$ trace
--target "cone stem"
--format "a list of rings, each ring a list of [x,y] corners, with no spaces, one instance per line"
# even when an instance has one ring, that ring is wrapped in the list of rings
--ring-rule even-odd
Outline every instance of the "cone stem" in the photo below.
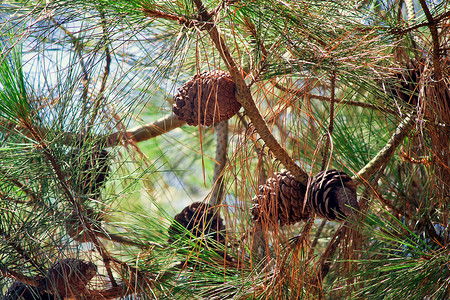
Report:
[[[213,185],[214,185],[211,197],[208,203],[212,206],[216,206],[221,202],[223,195],[223,172],[227,159],[228,132],[228,121],[223,121],[216,125],[216,131],[217,137],[215,162],[213,180]]]

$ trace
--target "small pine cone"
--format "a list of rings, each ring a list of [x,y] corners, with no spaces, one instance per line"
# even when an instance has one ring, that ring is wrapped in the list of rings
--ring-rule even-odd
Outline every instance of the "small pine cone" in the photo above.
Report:
[[[79,149],[75,149],[71,154],[76,164],[75,168],[79,169],[77,178],[72,178],[73,184],[77,192],[84,195],[96,195],[93,197],[97,197],[100,195],[100,191],[106,183],[109,171],[109,152],[103,149],[100,151],[96,150],[92,153]],[[87,158],[86,155],[90,155]],[[73,174],[69,174],[70,177]]]
[[[106,181],[109,171],[108,156],[108,152],[103,149],[101,151],[97,151],[92,154],[87,160],[83,168],[83,178],[81,179],[82,185],[82,194],[99,194],[101,188],[105,185]]]
[[[28,285],[20,281],[15,281],[9,288],[4,296],[3,300],[34,300],[38,299],[43,300],[52,300],[56,298],[54,296],[46,292],[38,291],[40,290],[36,287]]]
[[[184,208],[180,213],[175,216],[175,221],[188,230],[196,237],[201,237],[202,235],[206,235],[210,236],[219,243],[224,244],[225,242],[225,237],[221,234],[224,232],[225,228],[223,221],[218,212],[214,213],[214,209],[207,204],[199,202],[195,202]],[[174,241],[179,239],[179,236],[185,234],[174,221],[168,229],[169,237],[169,243],[173,243]]]
[[[45,290],[50,291],[62,298],[72,296],[77,296],[81,295],[85,292],[87,283],[94,277],[97,272],[97,268],[95,264],[77,259],[63,259],[58,261],[50,267],[41,285],[46,285],[40,287],[40,290]]]
[[[259,187],[259,194],[254,197],[253,200],[254,204],[251,210],[254,220],[259,220],[260,222],[264,222],[268,221],[272,223],[277,223],[281,226],[289,224],[294,224],[302,220],[307,220],[311,214],[311,209],[308,205],[304,206],[303,204],[306,191],[306,187],[296,180],[292,174],[288,171],[281,171],[283,172],[275,173],[273,177],[269,178],[265,184]]]
[[[394,76],[385,80],[385,86],[390,93],[406,103],[414,105],[417,105],[418,101],[418,86],[423,70],[423,66],[424,62],[421,60],[409,60],[406,64],[406,69],[403,71],[394,73]]]
[[[319,172],[315,177],[311,179],[308,190],[307,201],[312,207],[315,213],[321,217],[331,220],[344,220],[355,213],[354,209],[358,210],[359,208],[357,200],[356,187],[351,178],[344,171],[331,170]]]
[[[192,79],[185,83],[178,91],[174,98],[173,111],[180,119],[185,121],[190,125],[200,125],[209,126],[229,119],[235,115],[242,106],[236,99],[235,94],[235,84],[230,76],[227,72],[215,70],[210,72],[206,71],[199,75],[195,75]]]

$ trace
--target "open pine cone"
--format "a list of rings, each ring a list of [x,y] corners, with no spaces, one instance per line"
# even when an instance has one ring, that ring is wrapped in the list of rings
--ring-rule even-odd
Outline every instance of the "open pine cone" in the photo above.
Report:
[[[235,85],[231,77],[227,72],[215,70],[210,72],[206,71],[199,75],[195,75],[192,79],[185,83],[178,91],[174,98],[173,111],[180,119],[185,121],[190,125],[200,125],[209,126],[229,119],[235,115],[242,106],[236,99],[235,94]]]
[[[195,202],[184,208],[180,213],[175,216],[175,221],[188,230],[196,237],[206,236],[207,235],[219,243],[224,244],[225,242],[225,237],[221,234],[224,232],[225,228],[223,221],[218,212],[214,213],[214,209],[207,204],[199,202]],[[169,242],[171,243],[180,238],[184,233],[177,223],[173,222],[168,230],[169,236]]]
[[[307,201],[312,207],[318,216],[331,220],[344,220],[355,213],[359,208],[357,200],[356,187],[351,178],[344,171],[331,170],[319,172],[316,176],[311,179],[308,190]]]
[[[87,283],[94,277],[97,272],[97,268],[95,264],[77,259],[62,259],[53,264],[49,269],[45,278],[43,279],[39,290],[46,290],[51,291],[62,298],[66,297],[82,295],[85,292]]]
[[[259,194],[254,197],[253,200],[254,204],[251,210],[254,220],[258,220],[261,222],[266,222],[277,223],[281,226],[289,224],[294,224],[302,220],[307,220],[311,214],[311,209],[309,205],[304,206],[303,204],[306,191],[306,187],[296,180],[292,174],[288,171],[282,171],[273,175],[273,177],[269,178],[265,184],[259,187]]]

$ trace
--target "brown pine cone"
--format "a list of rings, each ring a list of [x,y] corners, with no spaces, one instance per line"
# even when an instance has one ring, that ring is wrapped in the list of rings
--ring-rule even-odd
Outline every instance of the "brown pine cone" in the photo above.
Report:
[[[225,238],[222,233],[224,232],[225,228],[223,221],[218,212],[214,213],[214,208],[207,204],[199,202],[195,202],[186,207],[173,219],[180,224],[172,223],[168,230],[169,236],[169,243],[172,243],[185,234],[179,226],[180,225],[190,231],[194,236],[199,237],[207,235],[214,239],[217,243],[225,244]]]
[[[94,277],[97,272],[97,268],[95,264],[77,259],[63,259],[58,261],[50,267],[45,277],[42,281],[42,286],[38,289],[50,291],[61,298],[65,297],[82,295],[86,288],[87,283]]]
[[[351,178],[344,171],[331,170],[319,172],[315,177],[311,179],[308,190],[307,201],[312,207],[314,211],[318,216],[331,220],[344,220],[355,213],[359,208],[357,200],[356,187]]]
[[[288,171],[282,171],[273,175],[273,177],[269,178],[265,184],[259,187],[259,194],[254,197],[253,200],[254,204],[251,210],[254,220],[258,220],[261,222],[266,222],[277,223],[281,226],[289,224],[294,224],[302,220],[307,220],[311,214],[311,209],[308,204],[304,207],[303,203],[306,191],[306,187],[296,180],[292,174]]]
[[[108,155],[108,151],[104,150],[94,152],[87,160],[84,165],[83,170],[81,181],[82,183],[82,194],[99,194],[101,189],[104,185],[106,181],[109,172]]]
[[[215,70],[210,72],[206,71],[199,75],[195,75],[192,79],[185,83],[178,91],[174,98],[173,111],[180,119],[185,121],[190,125],[200,125],[209,126],[229,119],[235,115],[242,106],[236,99],[235,94],[235,85],[231,77],[227,72]]]

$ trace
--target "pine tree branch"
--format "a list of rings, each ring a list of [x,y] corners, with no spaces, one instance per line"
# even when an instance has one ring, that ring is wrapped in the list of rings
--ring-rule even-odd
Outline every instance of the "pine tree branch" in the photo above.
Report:
[[[338,228],[325,249],[318,261],[318,272],[317,277],[312,280],[311,285],[314,286],[321,286],[324,278],[326,277],[330,269],[330,264],[331,266],[333,256],[336,252],[337,248],[340,243],[345,230],[347,229],[348,223],[346,222]]]
[[[369,182],[371,176],[381,167],[388,162],[393,155],[395,151],[400,144],[410,131],[410,128],[413,124],[415,120],[415,115],[412,113],[405,117],[396,129],[394,133],[386,144],[369,163],[365,166],[354,176],[352,178],[356,185],[365,184]]]
[[[89,221],[82,213],[82,209],[81,205],[77,202],[71,190],[70,190],[63,174],[60,167],[47,144],[31,124],[24,122],[26,128],[32,135],[35,139],[37,143],[39,148],[43,151],[44,156],[49,160],[53,170],[55,173],[59,183],[62,188],[64,193],[76,212],[81,222],[85,227],[90,240],[94,245],[96,249],[102,258],[105,265],[107,271],[110,276],[110,280],[114,287],[117,285],[113,277],[112,278],[112,273],[109,267],[109,262],[114,260],[111,255],[110,255],[105,246],[101,243]]]
[[[90,290],[89,290],[83,295],[83,299],[90,300],[98,300],[115,299],[128,295],[132,294],[133,290],[128,287],[124,284],[122,284],[117,286],[109,288],[110,289],[100,291]]]
[[[165,117],[158,120],[152,123],[142,126],[123,132],[116,132],[101,138],[105,143],[106,147],[112,147],[120,145],[124,140],[132,140],[136,142],[141,142],[155,137],[168,132],[172,130],[182,126],[186,124],[186,122],[181,120],[174,114],[170,114]]]
[[[335,103],[335,99],[336,77],[336,71],[334,70],[332,71],[331,80],[331,91],[330,100],[331,98],[330,105],[330,117],[328,130],[327,135],[327,137],[324,150],[323,151],[322,158],[321,171],[325,170],[327,163],[327,159],[329,150],[331,143],[331,138],[334,127],[334,119]]]
[[[108,44],[107,29],[106,18],[103,9],[99,5],[99,11],[101,19],[101,24],[103,36],[103,42],[105,50],[104,49],[105,57],[105,66],[100,87],[97,98],[96,98],[94,103],[93,112],[90,123],[87,128],[87,132],[88,134],[93,125],[98,114],[99,109],[103,99],[104,99],[103,93],[105,92],[107,82],[110,71],[111,60],[111,55],[110,50]]]
[[[186,124],[186,122],[181,120],[174,114],[170,114],[154,122],[125,131],[120,131],[98,137],[98,143],[106,147],[113,147],[120,146],[125,140],[132,140],[136,142],[141,142],[161,135]],[[62,144],[73,145],[74,141],[82,142],[85,136],[79,133],[65,132],[60,134],[59,140]],[[25,137],[33,138],[33,136],[27,128],[16,126],[16,130],[27,136]],[[34,131],[38,133],[41,136],[45,136],[48,130],[46,128],[34,126]],[[0,130],[4,128],[9,131],[9,127],[14,127],[14,123],[10,122],[6,127],[0,127]]]
[[[440,47],[439,42],[439,37],[437,27],[437,23],[435,19],[433,17],[427,5],[425,0],[418,0],[421,5],[425,15],[429,23],[428,27],[430,28],[431,38],[432,36],[433,50],[432,54],[433,60],[433,66],[435,73],[435,77],[436,81],[440,81],[442,75],[440,63],[440,58],[439,51]]]
[[[71,41],[75,51],[78,57],[82,72],[83,75],[82,80],[83,90],[82,88],[83,110],[83,116],[86,116],[87,105],[89,89],[88,84],[89,79],[89,75],[84,60],[82,53],[84,46],[80,39],[79,39],[71,32],[52,17],[50,17],[51,22],[52,22],[69,37]]]
[[[311,245],[311,254],[316,246],[325,226],[327,222],[327,219],[323,219],[317,230],[313,241]]]
[[[422,27],[429,26],[432,24],[429,22],[422,22],[424,23],[417,24],[407,28],[403,29],[393,29],[392,33],[402,35],[419,28]],[[441,14],[434,18],[434,22],[437,24],[450,17],[450,11],[448,11],[446,12]]]
[[[300,182],[305,185],[307,185],[308,175],[305,171],[301,169],[278,142],[272,134],[263,118],[262,117],[253,99],[251,92],[246,83],[234,60],[231,55],[230,51],[223,38],[219,32],[217,27],[208,22],[203,25],[208,31],[209,35],[226,66],[236,86],[236,97],[239,103],[243,106],[248,117],[249,117],[258,133],[274,155],[295,177]],[[214,16],[206,10],[201,0],[194,0],[194,4],[196,5],[201,21],[208,21]]]
[[[227,162],[227,156],[228,134],[228,121],[223,121],[216,125],[216,132],[217,136],[216,141],[216,150],[213,180],[214,187],[211,195],[209,203],[211,206],[215,206],[219,205],[222,200],[223,194],[223,174],[224,168]]]

